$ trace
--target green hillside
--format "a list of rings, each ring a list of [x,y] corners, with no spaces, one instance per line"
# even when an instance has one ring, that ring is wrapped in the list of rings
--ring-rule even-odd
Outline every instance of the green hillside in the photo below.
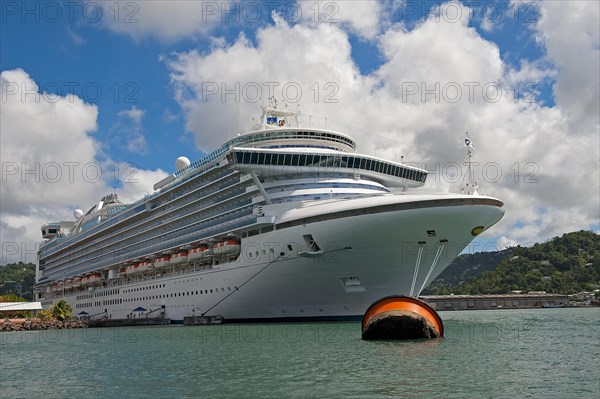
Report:
[[[33,295],[33,286],[35,278],[35,265],[31,263],[27,264],[19,262],[20,263],[8,264],[0,266],[0,295],[15,294],[32,301]]]
[[[542,291],[565,294],[571,294],[583,291],[592,291],[600,288],[600,236],[588,230],[565,234],[561,237],[556,237],[544,243],[534,245],[527,248],[519,247],[497,252],[464,255],[456,259],[446,271],[432,283],[427,293],[432,294],[494,294],[508,293],[513,290],[530,291]]]
[[[500,262],[513,254],[518,248],[509,248],[501,251],[489,252],[482,252],[470,254],[463,254],[458,257],[423,291],[422,295],[431,295],[433,294],[444,295],[452,293],[457,286],[471,281],[478,276],[485,272],[494,271]]]

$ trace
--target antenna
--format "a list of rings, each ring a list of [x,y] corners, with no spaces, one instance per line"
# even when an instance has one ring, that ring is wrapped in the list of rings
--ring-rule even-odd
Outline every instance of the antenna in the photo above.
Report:
[[[464,191],[468,195],[474,195],[478,194],[477,189],[478,185],[474,178],[474,173],[472,169],[472,150],[475,150],[472,142],[469,138],[469,133],[467,130],[466,135],[464,142],[466,149],[466,163],[468,168],[467,173],[468,178],[465,187],[461,188],[461,191]]]

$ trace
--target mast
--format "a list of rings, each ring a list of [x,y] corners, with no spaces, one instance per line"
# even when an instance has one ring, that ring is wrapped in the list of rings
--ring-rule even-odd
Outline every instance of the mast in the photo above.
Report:
[[[467,182],[461,190],[468,195],[477,195],[478,184],[475,180],[474,174],[472,166],[472,150],[475,150],[472,142],[469,138],[469,134],[467,130],[466,135],[464,142],[466,149],[465,163],[467,164]]]

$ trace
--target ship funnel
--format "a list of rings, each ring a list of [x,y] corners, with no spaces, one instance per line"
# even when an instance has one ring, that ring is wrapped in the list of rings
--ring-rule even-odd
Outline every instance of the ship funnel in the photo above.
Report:
[[[182,156],[178,158],[177,158],[175,163],[177,171],[179,171],[185,168],[190,165],[190,160],[186,157]]]

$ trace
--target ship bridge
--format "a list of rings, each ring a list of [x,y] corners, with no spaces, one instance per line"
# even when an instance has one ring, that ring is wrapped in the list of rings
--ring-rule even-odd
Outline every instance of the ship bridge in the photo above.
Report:
[[[378,182],[387,187],[397,187],[412,188],[421,186],[425,183],[428,171],[422,169],[365,155],[340,153],[335,151],[308,152],[293,148],[278,149],[264,148],[234,148],[228,156],[229,162],[233,164],[234,169],[245,172],[254,172],[257,176],[268,179],[289,178],[300,176],[313,176],[326,174],[348,176],[355,179],[364,178]]]

